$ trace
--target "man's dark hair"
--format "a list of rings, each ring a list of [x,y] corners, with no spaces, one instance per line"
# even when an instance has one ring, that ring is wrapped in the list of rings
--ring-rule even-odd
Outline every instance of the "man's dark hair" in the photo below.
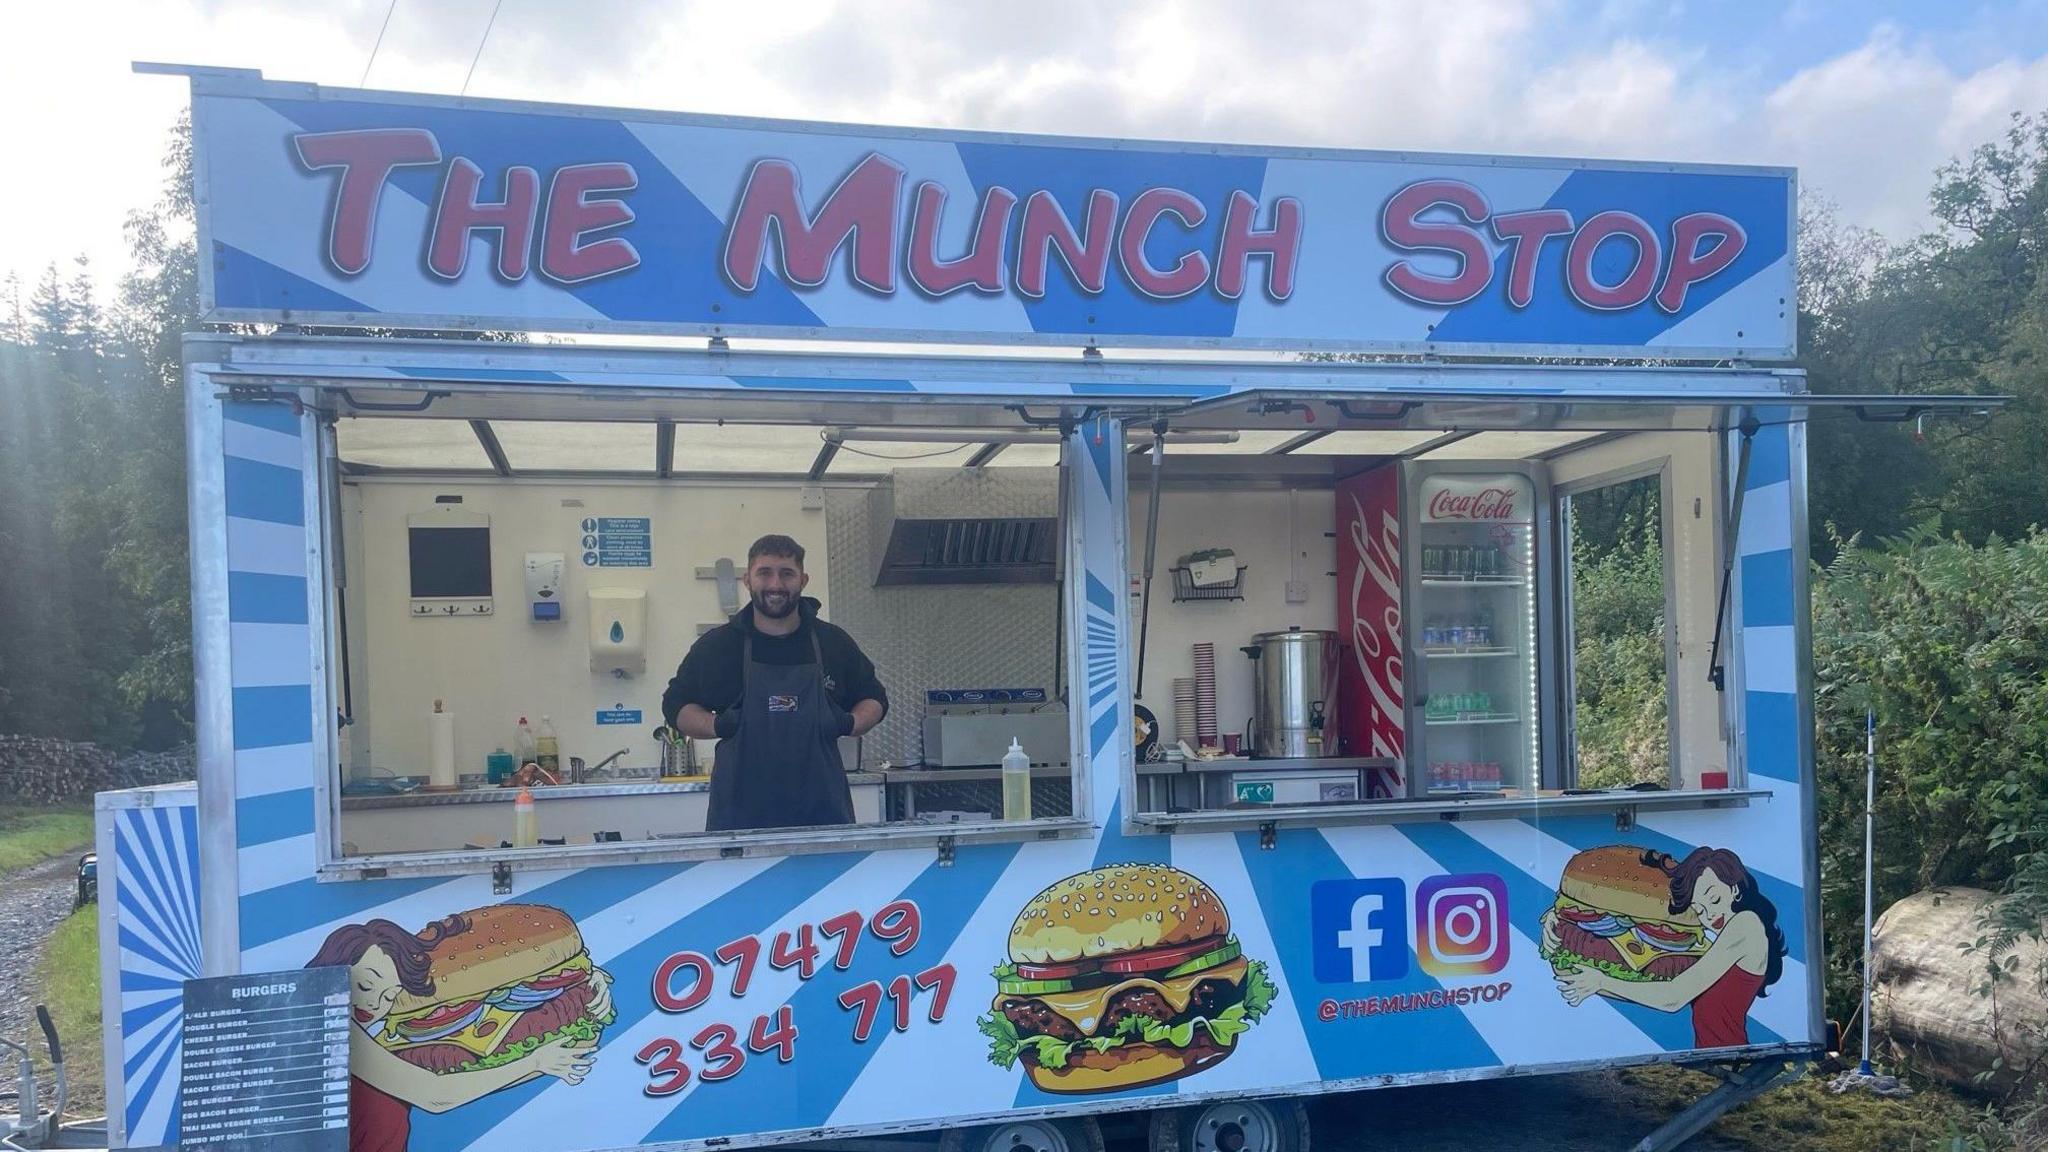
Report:
[[[805,560],[805,549],[788,535],[770,534],[757,539],[750,547],[747,557],[747,567],[750,569],[757,558],[763,555],[778,557],[788,557],[794,559],[799,569],[803,569]]]

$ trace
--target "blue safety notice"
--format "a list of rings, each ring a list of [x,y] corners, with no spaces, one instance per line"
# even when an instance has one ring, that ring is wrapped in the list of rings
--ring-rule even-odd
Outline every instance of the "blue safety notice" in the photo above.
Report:
[[[643,710],[616,707],[608,710],[597,710],[595,716],[597,725],[638,725],[642,723]]]
[[[587,517],[580,522],[582,558],[585,567],[652,567],[651,518]]]

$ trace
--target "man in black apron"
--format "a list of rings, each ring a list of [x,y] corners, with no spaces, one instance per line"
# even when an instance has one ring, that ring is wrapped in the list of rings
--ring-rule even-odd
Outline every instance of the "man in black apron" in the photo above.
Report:
[[[819,602],[805,596],[804,549],[788,536],[770,535],[750,547],[745,581],[751,602],[724,625],[700,636],[683,660],[663,697],[662,715],[687,737],[718,739],[707,820],[707,831],[823,826],[853,823],[854,814],[837,741],[870,731],[886,714],[888,700],[871,663],[846,631],[817,618]]]

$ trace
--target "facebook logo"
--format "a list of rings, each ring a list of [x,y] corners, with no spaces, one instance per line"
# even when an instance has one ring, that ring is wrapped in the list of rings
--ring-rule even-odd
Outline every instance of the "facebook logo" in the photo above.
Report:
[[[1314,976],[1318,982],[1329,984],[1377,982],[1404,978],[1409,969],[1409,938],[1406,885],[1399,877],[1317,881],[1311,889]]]

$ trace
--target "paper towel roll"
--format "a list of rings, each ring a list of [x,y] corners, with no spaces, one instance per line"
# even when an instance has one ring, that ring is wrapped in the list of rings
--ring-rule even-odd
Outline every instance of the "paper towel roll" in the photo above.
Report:
[[[437,700],[428,718],[429,730],[429,787],[438,790],[454,790],[457,785],[454,739],[454,718],[452,712],[445,711],[441,701]]]

